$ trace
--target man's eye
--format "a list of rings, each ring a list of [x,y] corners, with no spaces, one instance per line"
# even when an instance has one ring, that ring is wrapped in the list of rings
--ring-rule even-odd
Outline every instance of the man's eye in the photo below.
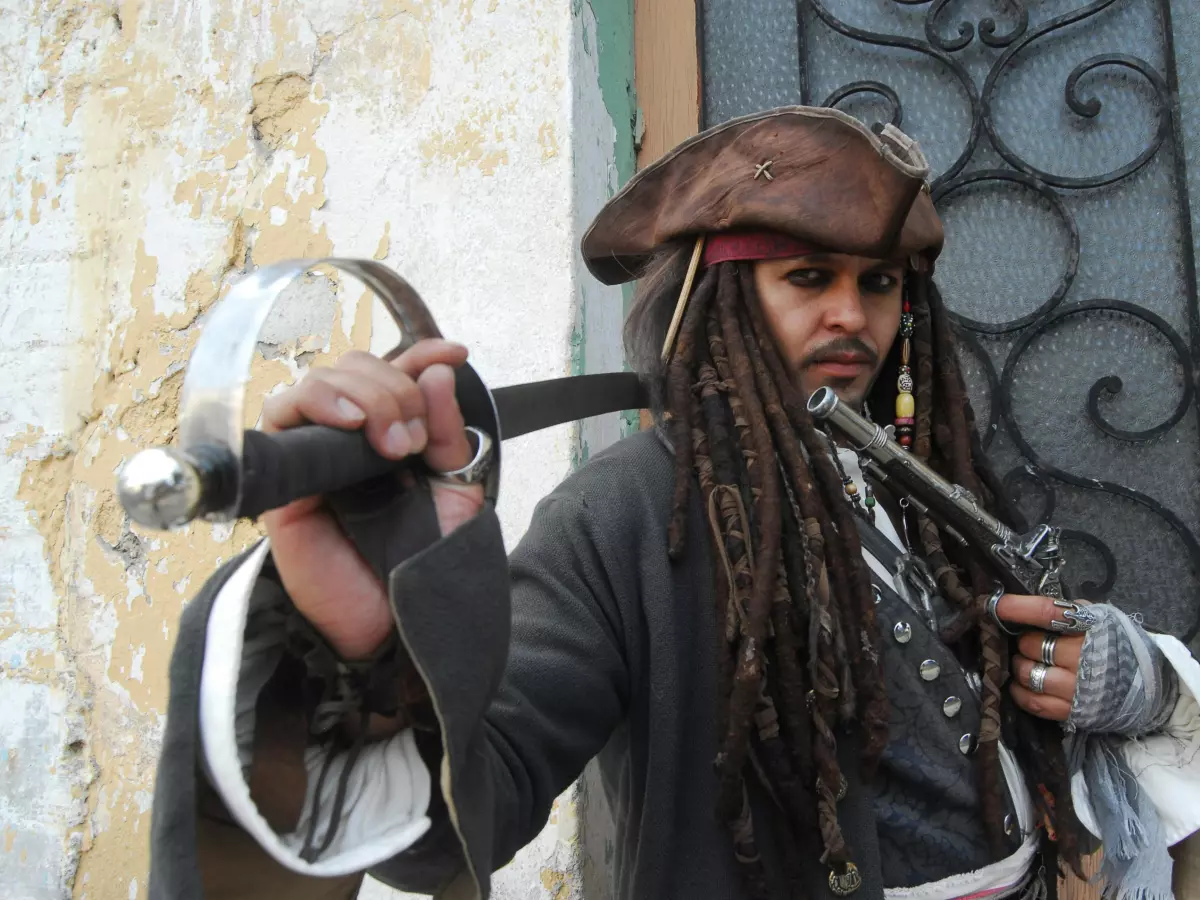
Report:
[[[812,287],[821,285],[828,281],[828,274],[824,271],[820,269],[810,268],[802,268],[788,272],[787,279],[792,285],[803,287]]]
[[[899,279],[892,275],[885,273],[872,273],[862,278],[862,286],[867,290],[876,293],[887,293],[896,288],[899,283]]]

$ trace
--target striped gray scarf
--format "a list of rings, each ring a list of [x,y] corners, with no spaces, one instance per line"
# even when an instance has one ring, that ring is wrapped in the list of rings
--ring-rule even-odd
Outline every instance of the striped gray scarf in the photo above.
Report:
[[[1064,727],[1068,733],[1066,751],[1071,776],[1082,771],[1103,845],[1102,879],[1104,900],[1174,900],[1171,884],[1173,865],[1157,810],[1140,788],[1121,751],[1121,743],[1162,729],[1179,699],[1179,680],[1160,649],[1138,623],[1109,604],[1088,607],[1096,622],[1085,635],[1072,710]]]

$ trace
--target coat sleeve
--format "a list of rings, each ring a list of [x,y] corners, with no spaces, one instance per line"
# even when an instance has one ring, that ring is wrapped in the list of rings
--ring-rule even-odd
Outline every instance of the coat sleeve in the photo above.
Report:
[[[539,505],[528,532],[508,562],[506,578],[500,576],[503,560],[498,523],[479,522],[478,538],[492,549],[465,556],[447,542],[394,572],[390,584],[402,638],[425,679],[438,715],[442,739],[438,778],[446,813],[434,813],[430,835],[413,849],[372,870],[375,876],[403,890],[436,893],[457,877],[467,876],[480,897],[488,894],[491,872],[503,865],[544,827],[554,799],[577,778],[625,715],[630,689],[625,649],[631,598],[619,598],[614,587],[624,562],[614,548],[604,548],[586,505],[572,496],[553,495]],[[511,598],[511,606],[491,599],[481,607],[484,585]],[[483,569],[461,563],[463,559],[496,559],[483,583]],[[499,646],[508,650],[502,669],[492,667]]]
[[[271,693],[289,661],[271,634],[269,613],[291,607],[276,583],[258,575],[270,548],[264,543],[217,574],[188,608],[173,657],[171,703],[155,798],[151,893],[153,898],[272,896],[353,897],[363,870],[398,888],[450,897],[488,896],[491,874],[539,832],[554,800],[599,750],[624,714],[629,682],[623,649],[625,623],[607,568],[617,562],[601,553],[585,506],[571,496],[543,500],[523,542],[507,560],[496,515],[490,509],[391,570],[388,585],[402,644],[427,688],[437,723],[428,736],[408,728],[366,744],[344,780],[337,777],[348,760],[305,741],[303,717],[287,691]],[[299,851],[312,820],[318,836],[332,827],[334,838],[317,858],[300,859]],[[216,878],[230,873],[229,854],[212,852],[222,841],[241,848],[233,857],[249,877]],[[335,821],[331,813],[340,780],[346,796]],[[307,884],[310,894],[287,886]]]

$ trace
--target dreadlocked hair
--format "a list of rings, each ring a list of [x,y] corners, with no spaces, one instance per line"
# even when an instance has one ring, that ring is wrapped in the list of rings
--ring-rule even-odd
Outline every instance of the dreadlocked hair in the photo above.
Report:
[[[1038,789],[1033,798],[1036,810],[1056,835],[1058,853],[1078,877],[1087,880],[1082,870],[1081,828],[1074,811],[1060,728],[1055,723],[1021,712],[1003,694],[1016,641],[1003,633],[984,607],[996,584],[980,551],[946,543],[940,529],[926,517],[917,517],[922,546],[944,596],[966,614],[941,637],[957,651],[976,649],[982,684],[981,722],[978,751],[979,788],[986,832],[995,855],[1003,854],[1004,779],[999,760],[999,742],[1005,718],[1010,724],[1010,742]],[[915,277],[909,294],[914,317],[913,351],[916,359],[915,383],[916,411],[914,452],[940,474],[974,493],[989,511],[1017,528],[1025,524],[984,456],[957,355],[949,316],[936,285],[927,277]]]
[[[673,445],[676,469],[667,544],[672,559],[681,559],[690,540],[709,539],[716,565],[718,791],[717,815],[728,830],[751,900],[767,897],[766,877],[757,848],[745,780],[754,776],[786,816],[786,827],[795,841],[821,841],[821,862],[837,871],[853,860],[836,807],[848,784],[839,764],[837,734],[852,731],[861,739],[862,777],[870,779],[888,742],[889,707],[880,662],[880,636],[868,570],[827,435],[816,428],[769,332],[755,287],[752,264],[728,262],[705,269],[693,288],[672,352],[665,362],[660,352],[692,251],[690,242],[666,248],[642,277],[624,330],[627,356],[648,387],[653,411]],[[1003,819],[1005,783],[998,752],[1002,726],[1009,724],[1019,756],[1039,786],[1038,811],[1057,831],[1060,851],[1078,873],[1081,867],[1061,736],[1049,723],[1018,712],[1002,693],[1013,649],[983,608],[994,584],[982,555],[946,541],[937,524],[921,516],[910,522],[943,592],[960,614],[941,636],[964,661],[977,660],[983,684],[982,717],[976,759],[985,830],[995,858],[1006,855]],[[949,318],[929,276],[915,273],[907,281],[912,312],[916,411],[914,452],[941,474],[973,492],[989,510],[1011,522],[1019,518],[984,459],[956,354]],[[687,534],[688,510],[697,487],[708,528],[707,536]],[[794,854],[784,854],[792,897],[807,897]]]

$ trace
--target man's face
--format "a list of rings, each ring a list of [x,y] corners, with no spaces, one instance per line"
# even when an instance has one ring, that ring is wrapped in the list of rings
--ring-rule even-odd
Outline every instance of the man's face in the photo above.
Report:
[[[805,401],[818,387],[830,386],[844,402],[859,406],[869,390],[898,332],[902,309],[903,263],[832,253],[817,253],[798,258],[756,262],[755,281],[768,325]]]

